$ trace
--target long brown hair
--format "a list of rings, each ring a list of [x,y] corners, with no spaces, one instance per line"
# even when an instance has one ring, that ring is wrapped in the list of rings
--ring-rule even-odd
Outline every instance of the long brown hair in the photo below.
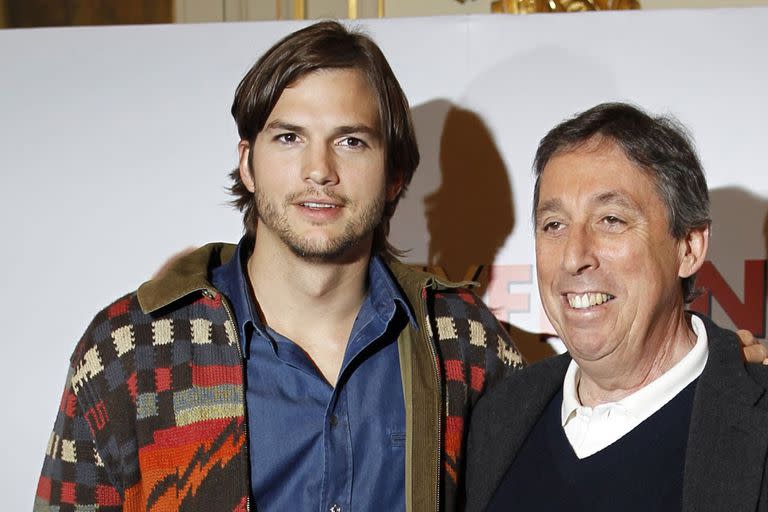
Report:
[[[389,180],[402,175],[403,186],[397,197],[386,204],[382,220],[374,231],[373,252],[391,258],[403,254],[387,241],[390,220],[399,201],[411,180],[420,158],[407,99],[381,50],[367,35],[348,29],[336,21],[322,21],[288,35],[268,50],[251,68],[238,85],[231,111],[237,125],[240,138],[252,144],[263,127],[284,89],[309,73],[324,69],[346,68],[359,70],[367,78],[378,99],[380,130],[386,147],[386,171]],[[244,213],[244,226],[247,234],[253,236],[258,216],[253,195],[245,186],[240,177],[239,170],[235,169],[230,174],[233,183],[229,189],[234,198],[231,203]]]

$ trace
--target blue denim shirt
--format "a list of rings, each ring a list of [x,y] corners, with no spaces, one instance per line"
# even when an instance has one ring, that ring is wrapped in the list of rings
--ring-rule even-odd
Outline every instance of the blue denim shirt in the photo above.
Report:
[[[408,303],[383,262],[377,257],[372,257],[368,271],[369,291],[354,323],[335,389],[325,380],[301,348],[260,321],[245,268],[253,243],[243,237],[234,258],[212,272],[212,282],[232,303],[246,362],[246,402],[248,422],[252,497],[257,510],[348,511],[405,509],[405,413],[397,341],[398,334],[408,322],[416,323]]]

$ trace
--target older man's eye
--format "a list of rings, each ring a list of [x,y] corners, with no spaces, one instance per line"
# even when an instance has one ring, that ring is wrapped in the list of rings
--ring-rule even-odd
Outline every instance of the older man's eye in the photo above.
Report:
[[[623,219],[613,215],[609,215],[601,218],[601,223],[608,228],[613,229],[619,228],[623,227],[626,223]]]
[[[542,229],[542,231],[547,232],[552,232],[561,229],[562,225],[563,224],[557,221],[551,221],[543,224]]]

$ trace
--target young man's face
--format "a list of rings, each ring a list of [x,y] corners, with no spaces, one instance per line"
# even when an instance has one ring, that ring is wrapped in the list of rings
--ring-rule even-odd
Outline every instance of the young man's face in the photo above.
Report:
[[[276,244],[288,247],[294,254],[310,260],[331,261],[369,254],[374,229],[381,220],[385,202],[394,198],[399,191],[400,182],[388,183],[386,173],[386,152],[379,128],[379,111],[376,95],[362,73],[353,69],[327,69],[306,75],[284,90],[250,149],[246,141],[240,143],[240,170],[243,181],[255,197],[258,215],[256,234],[258,244]]]

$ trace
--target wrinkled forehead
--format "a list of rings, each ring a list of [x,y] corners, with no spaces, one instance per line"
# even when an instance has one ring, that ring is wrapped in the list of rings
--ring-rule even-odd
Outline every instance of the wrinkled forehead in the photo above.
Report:
[[[542,178],[553,165],[558,165],[564,160],[572,161],[578,158],[580,162],[586,161],[591,162],[596,170],[602,168],[607,160],[633,167],[642,174],[649,173],[639,165],[632,161],[619,143],[613,139],[600,134],[596,134],[585,140],[564,144],[551,153],[543,167],[536,177],[536,183],[537,189],[541,184]]]
[[[658,191],[651,172],[629,159],[623,149],[614,141],[603,138],[590,140],[560,150],[552,155],[537,178],[534,211],[534,221],[543,213],[575,207],[581,208],[610,205],[622,208],[641,211],[650,208],[664,208],[663,199]]]

